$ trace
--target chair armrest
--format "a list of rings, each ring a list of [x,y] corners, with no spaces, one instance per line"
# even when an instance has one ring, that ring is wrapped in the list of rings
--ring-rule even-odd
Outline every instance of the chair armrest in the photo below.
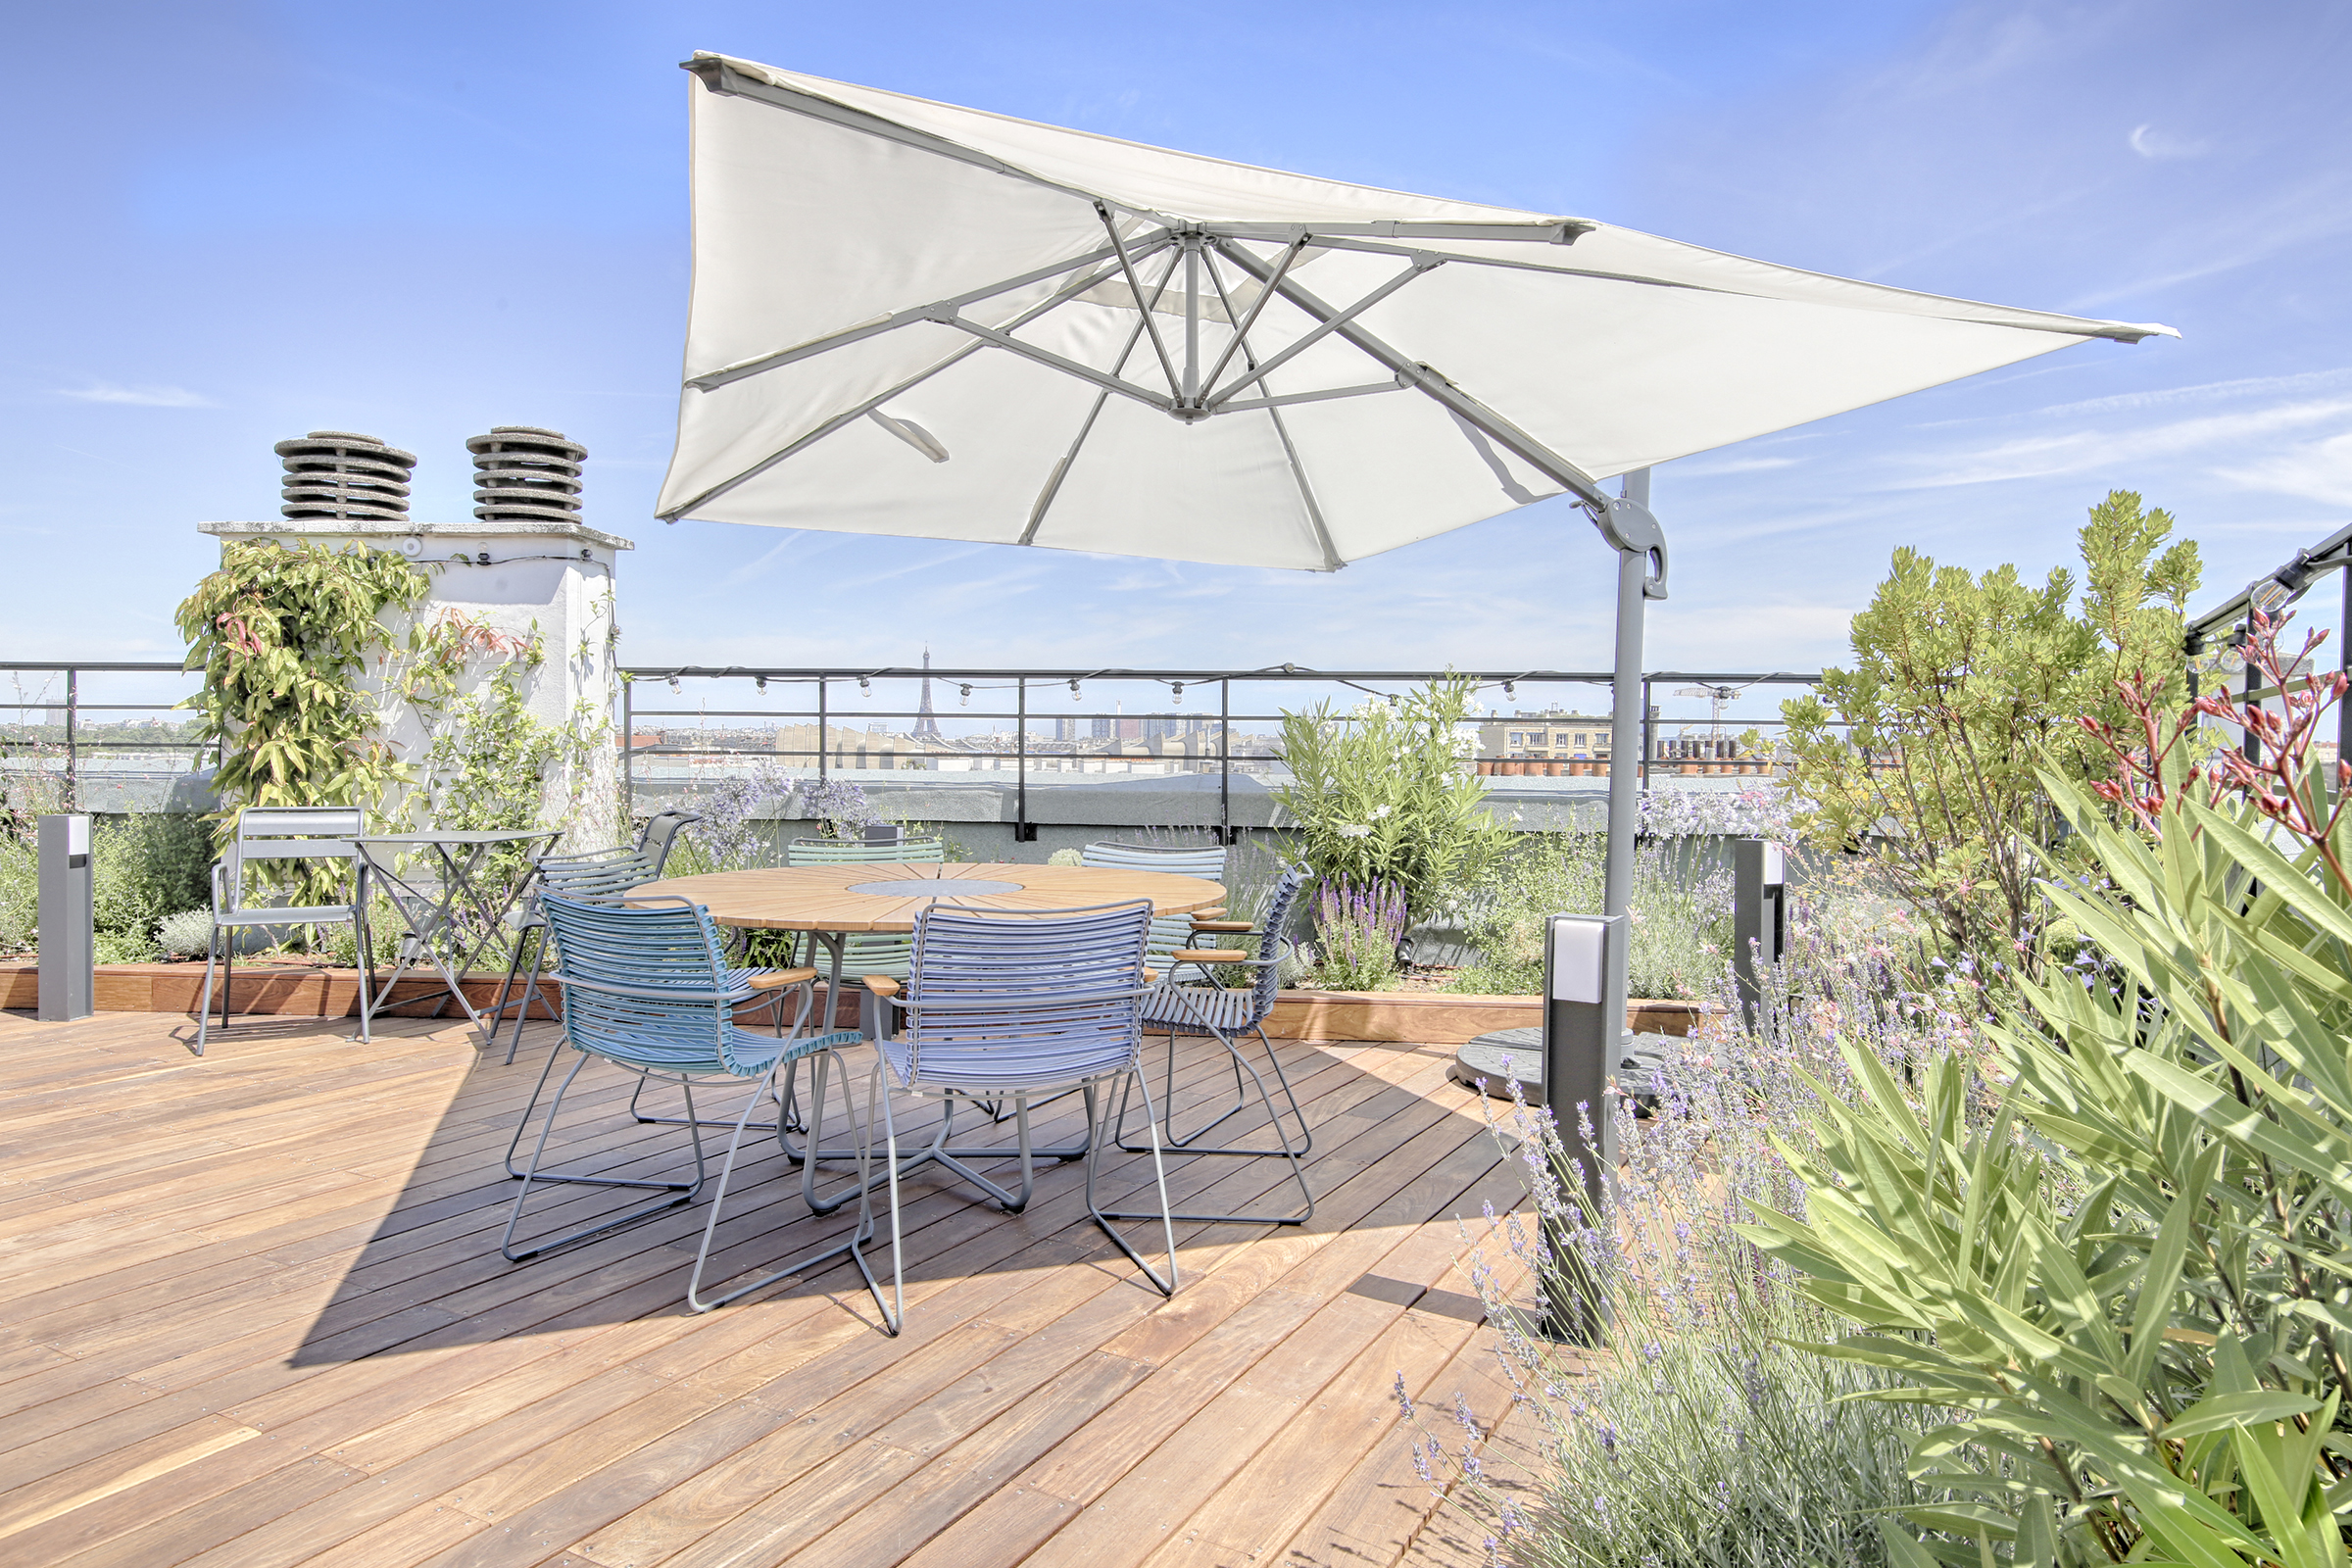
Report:
[[[1244,934],[1252,933],[1255,929],[1253,923],[1248,920],[1234,920],[1208,919],[1196,916],[1193,921],[1194,931],[1201,933],[1221,933]]]
[[[1158,972],[1148,966],[1143,971],[1144,979],[1148,985],[1155,985],[1159,978]]]
[[[1176,961],[1200,963],[1229,963],[1246,961],[1250,955],[1240,950],[1201,949],[1198,950],[1175,950],[1169,956]]]
[[[748,983],[751,990],[758,992],[796,986],[814,980],[818,972],[814,967],[797,967],[772,971],[751,977]]]
[[[895,978],[879,975],[860,976],[861,982],[868,991],[877,997],[889,1000],[897,1000],[902,990],[902,983]],[[815,971],[810,969],[812,976]]]
[[[1196,924],[1205,920],[1223,919],[1228,913],[1227,907],[1221,905],[1217,906],[1192,911]]]

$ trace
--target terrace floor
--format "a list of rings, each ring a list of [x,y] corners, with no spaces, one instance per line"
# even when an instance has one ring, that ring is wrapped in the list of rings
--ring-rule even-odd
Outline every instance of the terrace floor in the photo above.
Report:
[[[890,1340],[847,1265],[698,1316],[680,1298],[706,1210],[701,1203],[520,1266],[497,1253],[513,1191],[499,1160],[554,1032],[534,1024],[513,1068],[451,1023],[386,1023],[370,1047],[318,1019],[244,1018],[193,1059],[184,1016],[120,1013],[50,1025],[10,1012],[0,1026],[0,1563],[96,1565],[1390,1565],[1484,1561],[1414,1475],[1390,1393],[1399,1373],[1415,1395],[1501,1410],[1454,1217],[1516,1198],[1470,1094],[1446,1080],[1443,1048],[1278,1042],[1315,1133],[1316,1216],[1306,1228],[1179,1226],[1182,1290],[1164,1302],[1084,1217],[1077,1166],[1046,1167],[1032,1207],[1012,1217],[925,1173],[907,1183],[907,1332]],[[724,1263],[744,1276],[842,1236],[848,1214],[812,1219],[773,1144],[740,1169],[720,1233]],[[633,1174],[680,1163],[683,1135],[631,1120],[620,1074],[608,1068],[566,1156]],[[1279,1161],[1190,1157],[1169,1164],[1178,1207],[1279,1202]],[[1187,1047],[1178,1099],[1199,1102],[1221,1085],[1203,1052]],[[575,1187],[552,1194],[550,1227],[615,1200]],[[1150,1175],[1137,1155],[1104,1163],[1113,1195]]]

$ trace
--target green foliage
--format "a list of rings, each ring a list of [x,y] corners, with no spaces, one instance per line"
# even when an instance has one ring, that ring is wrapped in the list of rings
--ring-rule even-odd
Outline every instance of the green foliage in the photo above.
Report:
[[[1464,993],[1526,995],[1542,991],[1544,920],[1552,912],[1602,912],[1606,847],[1605,832],[1522,833],[1474,899],[1469,937],[1481,959],[1458,974],[1448,989]],[[1631,996],[1675,1000],[1712,1000],[1721,991],[1730,948],[1730,891],[1722,874],[1695,876],[1671,842],[1644,843],[1636,851],[1628,961]]]
[[[31,946],[37,922],[37,847],[24,836],[0,832],[0,954],[19,952]]]
[[[1476,685],[1466,677],[1442,677],[1391,704],[1375,698],[1341,715],[1326,703],[1305,713],[1285,713],[1281,746],[1294,778],[1276,793],[1298,825],[1297,847],[1306,864],[1325,882],[1344,878],[1359,887],[1386,881],[1399,888],[1413,918],[1425,916],[1454,891],[1481,878],[1511,836],[1482,809],[1487,784],[1464,764],[1469,737],[1459,726],[1470,710]]]
[[[2174,519],[2118,490],[2093,509],[2078,539],[2087,582],[2080,613],[2070,611],[2076,580],[2062,568],[2033,588],[2008,564],[1975,577],[1907,549],[1895,551],[1890,574],[1852,624],[1853,669],[1827,669],[1816,695],[1783,704],[1792,763],[1784,781],[1808,838],[1836,849],[1862,844],[1883,862],[1895,887],[1952,950],[2010,964],[2033,908],[2034,856],[2054,844],[2057,822],[2036,770],[2046,763],[2071,778],[2103,778],[2109,769],[2104,752],[2078,727],[2080,718],[2120,719],[2117,682],[2145,673],[2171,702],[2182,695],[2180,606],[2199,581],[2198,550],[2187,540],[2163,549]]]
[[[164,812],[144,812],[96,824],[92,846],[94,927],[102,937],[113,937],[112,949],[122,956],[100,961],[142,961],[157,956],[156,932],[164,917],[210,905],[211,839],[201,818]]]
[[[262,543],[226,544],[220,568],[205,577],[177,612],[179,629],[190,645],[185,668],[204,671],[204,688],[186,704],[199,711],[201,739],[220,743],[222,760],[213,782],[227,818],[243,806],[372,805],[399,776],[398,762],[377,733],[377,714],[353,681],[388,645],[382,612],[415,608],[429,587],[425,575],[398,554],[352,547],[336,550],[300,540],[293,548]]]
[[[1820,1102],[1809,1136],[1783,1148],[1807,1184],[1807,1218],[1759,1207],[1751,1237],[1808,1276],[1807,1295],[1875,1331],[1823,1347],[1826,1355],[1897,1374],[1906,1387],[1887,1396],[1964,1410],[1915,1449],[1913,1471],[1965,1500],[1910,1513],[1916,1526],[1993,1544],[1983,1560],[2061,1566],[2123,1560],[2306,1568],[2346,1562],[2344,1514],[2352,1509],[2352,1440],[2342,1419],[2352,1337],[2352,819],[2330,814],[2319,774],[2291,741],[2277,777],[2243,797],[2190,778],[2185,719],[2159,757],[2124,755],[2125,779],[2094,793],[2054,765],[2037,782],[2076,827],[2097,874],[2044,882],[2051,908],[2090,939],[2098,957],[2019,983],[2015,1014],[1993,1031],[2006,1083],[1993,1125],[1968,1122],[1959,1069],[1938,1063],[1912,1093],[1861,1053],[1848,1053],[1866,1094]],[[2080,1200],[2056,1200],[2050,1171],[2070,1166]],[[1978,1547],[1929,1543],[1942,1561],[1976,1563]]]

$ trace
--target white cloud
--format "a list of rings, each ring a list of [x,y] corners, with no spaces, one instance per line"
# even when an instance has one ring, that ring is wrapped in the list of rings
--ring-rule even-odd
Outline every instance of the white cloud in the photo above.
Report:
[[[1934,488],[2083,471],[2155,457],[2172,456],[2223,442],[2241,442],[2321,422],[2352,416],[2352,398],[2289,403],[2237,414],[2206,416],[2124,431],[2087,428],[2013,440],[1960,456],[1936,459],[1936,471],[1895,482],[1894,489]]]
[[[2278,492],[2331,504],[2352,505],[2352,431],[2299,446],[2249,465],[2216,470],[2221,477],[2251,488]]]
[[[166,385],[147,385],[131,386],[100,381],[79,389],[59,389],[57,396],[84,402],[165,408],[209,408],[218,406],[211,399],[188,389]]]
[[[2186,159],[2202,155],[2208,148],[2208,142],[2176,136],[2156,129],[2153,125],[2144,123],[2134,128],[2128,137],[2129,144],[2134,152],[2149,160]]]

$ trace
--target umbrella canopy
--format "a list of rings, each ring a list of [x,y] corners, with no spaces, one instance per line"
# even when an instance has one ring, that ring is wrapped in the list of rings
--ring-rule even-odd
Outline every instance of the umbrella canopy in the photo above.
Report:
[[[2096,336],[2130,342],[2170,329],[1971,303],[1773,266],[1590,220],[1381,190],[1175,152],[701,54],[692,71],[694,282],[677,447],[657,509],[665,517],[1030,545],[1235,564],[1329,569],[1551,496],[1572,493],[1608,528],[1599,480],[2016,362]]]

